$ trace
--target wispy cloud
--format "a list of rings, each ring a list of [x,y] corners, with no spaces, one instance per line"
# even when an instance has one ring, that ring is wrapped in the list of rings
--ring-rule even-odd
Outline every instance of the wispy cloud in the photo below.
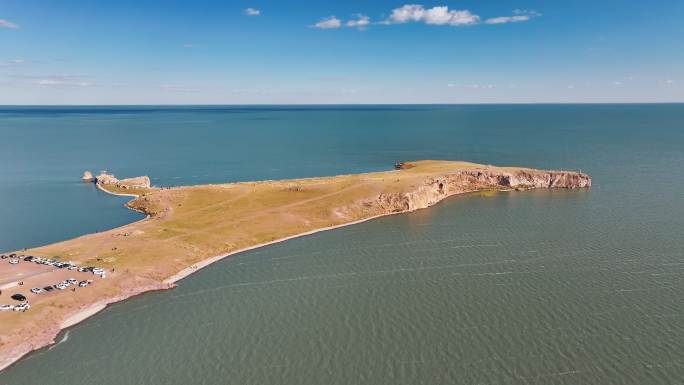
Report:
[[[79,88],[93,86],[93,83],[81,76],[73,75],[15,75],[11,77],[17,79],[25,84],[44,87],[59,88]]]
[[[38,85],[45,86],[81,86],[85,87],[90,85],[90,83],[86,82],[76,82],[60,80],[52,79],[39,79],[41,80],[36,80],[34,83]]]
[[[514,23],[528,21],[535,17],[541,16],[542,14],[532,10],[521,10],[517,9],[513,11],[513,16],[506,16],[490,18],[485,20],[485,24],[497,24]]]
[[[184,43],[182,46],[183,48],[188,49],[194,49],[203,48],[207,48],[207,46],[206,44],[188,43]]]
[[[496,85],[492,84],[480,84],[476,83],[470,84],[462,84],[450,83],[446,85],[448,86],[447,87],[451,88],[472,89],[470,90],[488,89],[492,89],[496,88]]]
[[[0,28],[18,29],[19,27],[18,25],[14,23],[4,19],[0,19]]]
[[[335,16],[331,16],[321,20],[312,26],[315,28],[322,29],[333,29],[340,28],[342,24],[341,20],[335,17]]]
[[[251,7],[244,10],[245,15],[250,16],[259,16],[261,15],[261,11],[258,9],[256,9]]]
[[[160,87],[163,91],[168,92],[176,92],[185,93],[196,92],[200,92],[201,90],[199,87],[183,85],[175,84],[162,84]]]
[[[1,61],[0,62],[0,67],[9,67],[20,66],[26,63],[27,62],[23,59],[11,59],[13,60]]]
[[[371,22],[369,17],[361,14],[358,14],[356,19],[353,19],[346,22],[346,27],[356,28],[360,30],[366,30],[366,29]]]

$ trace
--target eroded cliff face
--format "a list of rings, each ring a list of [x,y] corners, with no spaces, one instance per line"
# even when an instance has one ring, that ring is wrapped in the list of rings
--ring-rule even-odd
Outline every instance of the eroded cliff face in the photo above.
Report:
[[[118,180],[114,175],[106,173],[102,173],[95,178],[95,183],[102,185],[115,185],[115,186],[123,189],[146,188],[150,188],[150,180],[148,176],[143,176],[131,178],[124,179]]]
[[[497,189],[504,190],[511,189],[522,190],[542,188],[587,188],[591,186],[591,178],[586,174],[577,172],[561,171],[548,171],[520,170],[511,172],[494,169],[479,169],[457,171],[437,178],[429,177],[412,191],[400,193],[381,193],[374,202],[365,202],[365,206],[374,206],[385,212],[392,213],[405,212],[429,207],[449,196],[467,192],[490,189]]]

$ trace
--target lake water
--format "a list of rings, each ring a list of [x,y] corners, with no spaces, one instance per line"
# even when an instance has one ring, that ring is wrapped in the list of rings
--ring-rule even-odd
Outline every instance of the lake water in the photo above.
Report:
[[[174,291],[147,294],[111,307],[60,336],[60,344],[33,354],[0,374],[0,384],[684,384],[684,105],[494,105],[490,106],[220,107],[0,107],[0,251],[29,247],[119,225],[138,219],[140,215],[121,208],[125,200],[105,195],[78,180],[83,171],[107,169],[120,176],[150,175],[155,185],[172,185],[314,176],[390,169],[395,161],[421,159],[460,159],[483,163],[583,170],[595,179],[590,191],[534,191],[453,197],[429,209],[318,234],[234,256],[183,280]]]

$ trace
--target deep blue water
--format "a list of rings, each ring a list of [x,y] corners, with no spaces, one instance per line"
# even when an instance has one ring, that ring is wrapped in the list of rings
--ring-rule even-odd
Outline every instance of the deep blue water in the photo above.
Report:
[[[117,209],[126,200],[102,196],[78,181],[84,170],[109,170],[120,176],[149,175],[155,184],[172,185],[314,176],[389,169],[395,161],[415,159],[462,159],[477,162],[551,168],[572,168],[600,172],[613,164],[638,161],[641,156],[663,159],[667,168],[681,154],[683,106],[679,105],[476,105],[472,106],[270,106],[246,107],[214,106],[188,107],[0,107],[0,195],[5,203],[0,208],[0,251],[30,247],[129,222],[137,218],[139,214]]]
[[[130,222],[139,216],[120,207],[126,200],[107,196],[78,180],[84,170],[109,170],[122,177],[146,174],[161,186],[328,175],[390,169],[395,161],[422,159],[457,159],[489,164],[583,170],[595,179],[591,191],[543,191],[454,198],[425,211],[386,218],[245,253],[223,261],[184,280],[176,290],[146,295],[113,307],[71,330],[68,339],[53,349],[34,354],[0,375],[0,384],[96,383],[383,384],[455,383],[548,384],[680,384],[684,374],[684,194],[684,104],[656,105],[583,105],[135,107],[0,107],[0,251],[33,246]],[[77,361],[80,371],[67,369]]]

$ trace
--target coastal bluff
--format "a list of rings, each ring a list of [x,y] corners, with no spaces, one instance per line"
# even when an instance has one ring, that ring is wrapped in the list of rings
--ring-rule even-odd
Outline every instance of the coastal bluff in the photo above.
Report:
[[[503,167],[465,162],[428,160],[403,163],[391,171],[285,180],[275,180],[160,188],[152,186],[148,176],[119,179],[112,174],[86,175],[104,192],[132,197],[126,207],[146,213],[146,218],[124,226],[22,251],[17,253],[72,262],[77,265],[102,267],[106,272],[106,279],[99,280],[86,290],[57,290],[30,297],[31,311],[0,313],[0,370],[31,351],[50,345],[61,330],[85,319],[108,305],[148,291],[173,288],[179,280],[214,262],[233,254],[321,231],[354,224],[379,217],[427,208],[451,196],[479,191],[512,192],[534,189],[587,189],[592,183],[590,175],[572,171],[552,171],[515,167]],[[55,283],[54,271],[47,271],[25,278],[25,287],[42,287]]]
[[[82,178],[85,181],[91,181],[100,186],[112,186],[121,189],[149,189],[151,186],[150,178],[147,176],[142,176],[118,180],[113,174],[105,172],[101,172],[98,176],[94,177],[87,170]]]
[[[458,170],[436,177],[428,177],[411,191],[405,192],[380,194],[377,199],[378,205],[388,212],[396,213],[426,208],[432,206],[446,197],[467,192],[492,188],[503,190],[510,189],[521,191],[532,189],[549,188],[560,188],[571,189],[591,187],[591,177],[583,173],[571,171],[543,171],[527,169],[504,169],[483,167],[471,169]],[[405,162],[395,165],[396,170],[411,170],[416,166],[411,163]]]

